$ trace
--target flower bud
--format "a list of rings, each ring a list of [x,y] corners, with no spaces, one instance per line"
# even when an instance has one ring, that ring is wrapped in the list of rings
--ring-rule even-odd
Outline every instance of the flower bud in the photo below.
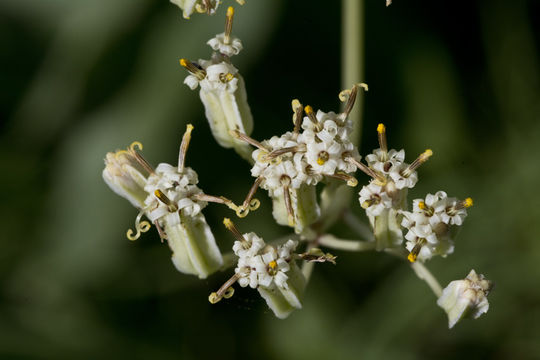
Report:
[[[458,280],[450,282],[448,286],[443,291],[437,303],[448,315],[450,329],[460,320],[464,318],[477,318],[488,311],[489,305],[487,297],[492,287],[491,282],[485,279],[483,275],[478,275],[472,269],[464,280]]]

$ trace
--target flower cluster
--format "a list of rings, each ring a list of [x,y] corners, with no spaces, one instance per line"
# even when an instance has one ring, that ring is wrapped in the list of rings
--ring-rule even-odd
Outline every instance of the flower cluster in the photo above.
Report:
[[[319,217],[320,213],[315,194],[315,185],[327,178],[335,178],[346,181],[349,186],[356,186],[357,180],[350,174],[356,171],[355,159],[359,157],[357,150],[349,138],[352,131],[352,124],[348,115],[354,104],[359,86],[355,85],[351,90],[345,90],[346,97],[340,96],[347,103],[344,112],[337,114],[333,112],[326,113],[320,110],[316,114],[309,105],[304,108],[298,100],[292,101],[294,127],[294,131],[259,142],[238,131],[231,132],[234,136],[258,148],[251,153],[254,163],[250,173],[257,179],[255,184],[268,191],[274,202],[274,217],[279,224],[293,226],[299,234]]]
[[[424,261],[429,259],[435,255],[445,256],[453,252],[454,246],[453,241],[453,237],[456,232],[455,229],[462,224],[467,214],[466,208],[473,206],[472,198],[468,198],[462,201],[455,198],[449,198],[445,192],[441,191],[434,194],[428,194],[425,199],[415,199],[413,202],[413,212],[402,211],[403,218],[401,224],[407,231],[405,238],[407,240],[406,247],[409,252],[410,250],[409,259],[412,263],[417,260]]]
[[[367,91],[367,85],[361,83],[341,92],[338,96],[344,104],[342,112],[324,112],[292,100],[294,130],[260,142],[250,137],[253,127],[253,121],[246,94],[243,78],[231,62],[231,58],[243,49],[242,42],[232,35],[234,9],[229,7],[226,14],[225,31],[206,42],[214,50],[210,60],[191,61],[180,58],[180,64],[190,72],[183,82],[193,90],[198,89],[213,136],[222,147],[231,148],[252,164],[251,175],[256,179],[242,204],[238,206],[225,197],[205,194],[198,186],[198,173],[184,165],[193,127],[188,125],[180,147],[178,166],[162,163],[154,168],[137,152],[143,146],[135,141],[128,149],[106,154],[103,178],[112,190],[129,201],[140,211],[135,220],[135,234],[131,229],[127,233],[128,238],[135,241],[154,224],[162,240],[166,240],[173,253],[172,260],[179,272],[205,278],[234,260],[234,274],[217,291],[210,294],[209,301],[215,303],[234,294],[233,284],[256,289],[278,318],[285,318],[294,310],[302,307],[302,296],[314,262],[335,262],[336,257],[321,250],[318,246],[355,251],[371,249],[382,250],[409,260],[417,275],[428,283],[439,299],[437,303],[447,312],[451,328],[462,318],[469,316],[476,318],[488,310],[487,296],[492,284],[472,269],[466,279],[451,282],[444,290],[422,263],[437,255],[444,257],[453,252],[455,235],[467,216],[467,209],[473,205],[472,199],[458,200],[440,191],[412,201],[412,212],[407,209],[408,192],[418,183],[417,169],[434,154],[429,148],[410,163],[405,163],[405,150],[388,149],[385,125],[379,124],[377,128],[379,146],[361,162],[357,147],[351,139],[354,125],[350,117],[360,87]],[[296,234],[287,235],[285,242],[266,242],[254,232],[241,234],[230,219],[223,220],[225,225],[236,237],[231,252],[223,256],[202,211],[210,202],[226,205],[242,218],[258,208],[260,203],[254,196],[259,187],[266,189],[272,201],[274,218],[278,224],[293,227]],[[345,185],[353,187],[359,183],[353,175],[359,169],[372,178],[359,192],[359,203],[365,211],[373,232],[366,234],[362,226],[346,217],[353,213],[344,213]],[[367,237],[368,241],[340,240],[326,231],[341,214],[345,223]],[[170,0],[183,9],[186,18],[195,11],[213,14],[221,2],[213,0]],[[320,208],[316,185],[323,185]],[[143,215],[150,221],[141,221]],[[302,269],[297,265],[304,260]]]
[[[379,147],[365,157],[367,165],[355,160],[353,162],[358,168],[372,178],[368,185],[363,186],[359,194],[360,205],[364,208],[374,232],[374,236],[377,243],[376,250],[382,250],[392,247],[398,246],[404,241],[400,225],[400,212],[406,209],[406,201],[408,190],[416,185],[418,178],[416,170],[432,156],[433,152],[429,148],[421,154],[410,164],[405,162],[405,151],[392,149],[388,150],[386,136],[386,127],[380,123],[377,128]]]
[[[207,42],[214,51],[210,60],[199,60],[196,64],[186,59],[180,59],[180,65],[187,69],[190,73],[183,82],[193,90],[200,86],[199,94],[205,109],[205,114],[214,137],[221,146],[227,148],[233,148],[243,157],[249,161],[251,153],[249,146],[230,135],[231,130],[239,131],[250,135],[253,129],[253,121],[247,98],[244,81],[238,70],[231,64],[230,57],[239,53],[243,48],[241,40],[231,35],[234,11],[230,6],[227,11],[225,32],[217,35]]]
[[[196,172],[191,168],[184,166],[186,153],[191,137],[193,126],[188,125],[180,147],[179,162],[177,167],[162,162],[154,169],[135,149],[142,149],[142,145],[136,142],[126,150],[106,154],[103,178],[112,190],[129,201],[140,210],[135,222],[136,233],[129,229],[126,236],[131,240],[137,240],[142,233],[150,229],[151,223],[155,225],[162,240],[166,240],[173,253],[172,260],[177,269],[183,273],[196,275],[203,278],[218,270],[223,263],[222,255],[201,210],[210,202],[222,203],[236,210],[236,205],[226,198],[207,195],[197,186],[198,180]],[[144,214],[152,223],[140,220]]]
[[[209,297],[210,303],[217,303],[223,298],[230,298],[234,292],[232,286],[236,281],[242,287],[250,287],[257,290],[266,301],[268,305],[278,318],[286,318],[292,310],[302,308],[301,299],[305,286],[305,278],[294,260],[301,257],[294,253],[298,244],[297,241],[289,240],[282,245],[274,246],[266,244],[263,239],[253,233],[241,234],[229,218],[224,220],[225,226],[234,234],[237,239],[234,243],[233,250],[238,257],[237,265],[233,277],[228,281],[216,292],[212,293]]]

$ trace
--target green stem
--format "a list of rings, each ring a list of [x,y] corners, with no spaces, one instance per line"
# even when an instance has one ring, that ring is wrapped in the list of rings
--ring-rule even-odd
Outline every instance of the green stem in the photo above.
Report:
[[[401,248],[392,248],[384,250],[388,253],[392,255],[400,258],[404,260],[409,263],[411,267],[420,280],[424,280],[436,296],[438,299],[442,294],[442,288],[438,281],[422,262],[418,262],[410,263],[407,259],[408,252]]]
[[[342,7],[342,77],[341,81],[342,89],[350,88],[353,85],[363,81],[364,53],[364,0],[342,0]],[[362,92],[359,92],[355,105],[349,116],[353,124],[353,132],[350,140],[358,147],[360,144],[360,140],[362,125],[362,117],[363,99]]]
[[[374,242],[354,240],[342,239],[337,238],[330,234],[325,234],[318,239],[318,243],[323,246],[328,248],[340,250],[351,251],[365,251],[374,250],[375,246]]]
[[[355,84],[362,82],[363,74],[363,45],[364,39],[363,26],[364,0],[342,0],[342,62],[341,89],[349,89]],[[348,208],[353,192],[352,188],[339,184],[328,188],[323,191],[322,202],[322,213],[324,221],[323,230],[329,228],[342,214],[343,210]],[[360,143],[361,130],[362,126],[362,97],[361,90],[356,99],[356,103],[349,116],[353,124],[353,131],[351,136],[351,140],[354,145],[358,147]]]

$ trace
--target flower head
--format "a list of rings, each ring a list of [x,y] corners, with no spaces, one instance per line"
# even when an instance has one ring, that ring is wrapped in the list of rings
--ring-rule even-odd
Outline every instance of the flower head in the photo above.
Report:
[[[301,308],[300,298],[304,290],[305,280],[300,270],[296,264],[294,252],[298,243],[290,239],[284,244],[276,246],[266,244],[263,239],[253,233],[241,234],[230,219],[224,219],[224,224],[234,235],[237,239],[233,246],[234,253],[238,256],[238,260],[234,275],[216,292],[212,293],[209,298],[210,303],[215,303],[232,295],[234,291],[232,286],[236,281],[242,287],[250,287],[258,290],[276,316],[283,319],[296,308]]]
[[[472,269],[465,279],[452,281],[443,291],[437,303],[448,315],[450,329],[461,319],[469,317],[475,319],[488,311],[489,305],[487,297],[492,287],[491,282],[486,279],[482,274],[479,275]]]

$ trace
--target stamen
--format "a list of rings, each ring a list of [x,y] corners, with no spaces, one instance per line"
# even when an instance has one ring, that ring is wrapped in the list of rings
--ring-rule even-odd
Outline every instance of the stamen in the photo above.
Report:
[[[456,204],[456,209],[468,208],[473,206],[473,199],[469,197],[464,200]]]
[[[137,216],[135,222],[135,228],[136,232],[134,235],[132,229],[128,229],[126,233],[127,238],[132,241],[136,240],[140,237],[141,233],[145,233],[146,232],[151,228],[151,224],[149,222],[145,221],[140,221],[142,216],[144,215],[144,210],[141,210]]]
[[[142,151],[143,147],[141,143],[137,141],[134,141],[128,148],[127,153],[133,157],[149,174],[153,174],[154,170],[152,166],[137,152],[136,148],[137,148]]]
[[[385,125],[381,123],[379,123],[377,128],[378,138],[380,148],[383,152],[383,158],[382,160],[383,162],[388,160],[387,155],[388,150],[387,146],[386,131]]]
[[[179,60],[180,65],[185,68],[200,80],[204,79],[206,76],[206,71],[203,69],[198,67],[187,59],[183,58]]]
[[[457,211],[463,209],[468,208],[473,206],[473,202],[472,198],[469,197],[464,200],[459,202],[453,206],[447,208],[447,213],[452,216],[455,215]]]
[[[378,203],[379,202],[377,198],[371,198],[368,200],[364,201],[361,205],[361,206],[363,209],[367,209],[374,204]]]
[[[360,170],[366,174],[379,182],[383,184],[385,183],[385,179],[384,176],[376,172],[372,169],[352,157],[348,157],[344,160],[354,165]]]
[[[420,251],[422,247],[425,243],[425,240],[423,239],[419,239],[418,242],[413,248],[410,252],[407,258],[411,263],[414,263],[416,261]]]
[[[254,182],[249,191],[243,203],[242,207],[244,208],[248,208],[248,207],[252,201],[252,199],[259,187],[263,179],[262,177],[258,177]]]
[[[230,209],[236,210],[237,206],[233,203],[233,201],[226,198],[227,197],[219,196],[215,196],[202,193],[198,193],[191,196],[191,198],[197,200],[201,201],[210,202],[227,205]]]
[[[159,224],[159,222],[158,220],[154,220],[154,224],[157,230],[160,237],[162,244],[163,242],[163,240],[167,240],[167,236],[166,234]]]
[[[183,136],[180,148],[179,154],[178,167],[178,171],[179,173],[183,173],[184,169],[185,161],[187,150],[188,149],[191,138],[191,133],[193,129],[194,128],[192,124],[188,124],[185,132]]]
[[[154,195],[163,203],[168,206],[169,210],[169,212],[176,212],[178,209],[178,207],[159,189],[158,189],[154,191]]]
[[[255,140],[247,135],[238,131],[238,130],[231,129],[229,132],[230,135],[249,144],[258,148],[268,153],[268,149],[259,142]]]
[[[315,124],[318,125],[318,120],[315,113],[314,113],[313,109],[310,105],[306,105],[308,106],[305,106],[304,110],[309,119]]]
[[[317,164],[321,166],[325,164],[329,159],[330,156],[329,156],[328,152],[325,151],[321,151],[318,155],[317,162]]]
[[[341,172],[339,171],[334,174],[330,175],[327,175],[327,176],[341,180],[346,181],[347,185],[351,187],[356,187],[358,184],[358,180],[354,177],[343,172]]]
[[[240,278],[240,274],[234,274],[231,278],[224,283],[217,292],[215,292],[211,293],[209,297],[209,301],[211,304],[215,304],[221,300],[223,298],[229,298],[233,296],[234,292],[234,288],[232,288],[232,285]]]
[[[224,39],[224,43],[227,45],[231,44],[230,43],[230,37],[232,30],[233,21],[234,13],[234,8],[230,5],[227,10],[226,17],[225,28]]]
[[[290,152],[296,152],[302,149],[302,147],[300,146],[291,146],[293,147],[288,147],[274,150],[265,156],[267,160],[268,159],[272,159],[279,156],[283,155]]]
[[[346,117],[349,115],[353,108],[356,98],[358,90],[358,86],[354,85],[350,91],[343,113]]]
[[[427,207],[424,201],[420,201],[418,204],[419,209],[424,210],[428,209],[427,208]]]
[[[298,135],[300,131],[302,122],[304,109],[301,103],[296,99],[295,98],[292,102],[292,106],[294,113],[294,118],[293,116],[294,122],[294,127],[293,134]]]
[[[412,174],[412,172],[416,170],[419,166],[426,162],[433,154],[432,149],[428,149],[423,152],[423,153],[419,155],[417,159],[404,170],[401,175],[407,178],[408,177]]]
[[[219,76],[219,78],[222,83],[226,83],[232,81],[234,79],[234,75],[231,73],[221,73]]]
[[[247,244],[247,241],[239,231],[234,224],[229,218],[224,218],[223,223],[227,229],[231,232],[232,232],[236,239],[244,244]]]
[[[288,216],[288,222],[289,226],[293,227],[295,224],[295,216],[293,208],[289,191],[289,186],[291,182],[291,181],[290,177],[286,176],[282,176],[281,182],[282,180],[283,189],[285,204],[287,210]]]

